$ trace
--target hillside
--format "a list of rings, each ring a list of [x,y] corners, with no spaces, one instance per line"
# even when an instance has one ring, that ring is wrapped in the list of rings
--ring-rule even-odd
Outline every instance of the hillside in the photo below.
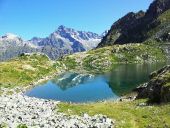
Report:
[[[6,88],[12,88],[16,86],[22,86],[27,85],[44,77],[45,76],[59,72],[70,70],[76,70],[80,72],[88,72],[99,73],[106,72],[111,69],[114,68],[114,64],[123,63],[150,63],[160,61],[165,61],[166,57],[163,51],[158,47],[153,46],[144,44],[130,44],[126,45],[120,45],[110,46],[106,47],[79,53],[62,57],[55,61],[50,60],[46,55],[40,54],[23,54],[18,57],[5,62],[0,62],[0,83],[1,87]]]
[[[166,57],[162,49],[155,45],[137,44],[128,44],[126,45],[117,45],[100,48],[93,50],[92,50],[85,52],[78,53],[71,55],[66,56],[59,59],[56,63],[56,67],[59,68],[67,70],[71,70],[72,69],[80,71],[84,70],[86,71],[95,72],[102,73],[100,72],[105,72],[109,70],[114,67],[114,64],[123,63],[150,63],[160,61],[165,61],[166,59]]]
[[[170,25],[169,16],[170,18],[170,1],[168,0],[156,0],[150,5],[149,9],[146,12],[140,11],[136,13],[132,12],[128,13],[128,14],[121,18],[113,24],[107,35],[106,35],[98,46],[99,47],[105,46],[108,45],[117,44],[136,43],[141,43],[149,39],[153,39],[155,40],[167,42],[170,41],[169,39]]]
[[[45,76],[50,75],[54,73],[56,73],[55,67],[53,66],[53,62],[45,55],[37,54],[33,54],[31,55],[21,55],[21,56],[5,62],[0,62],[0,91],[2,87],[3,88],[11,88],[25,86],[35,81],[37,81]]]

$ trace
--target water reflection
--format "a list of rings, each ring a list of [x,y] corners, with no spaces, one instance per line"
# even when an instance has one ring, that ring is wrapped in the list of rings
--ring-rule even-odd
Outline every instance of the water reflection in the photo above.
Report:
[[[148,75],[153,71],[159,69],[165,65],[165,63],[158,63],[156,64],[145,64],[141,65],[133,64],[129,64],[115,65],[113,69],[113,70],[108,73],[95,75],[89,74],[84,74],[71,72],[67,72],[57,77],[52,80],[50,80],[46,83],[40,85],[25,93],[27,95],[33,97],[56,100],[72,102],[79,102],[98,101],[108,99],[116,99],[123,94],[129,93],[133,89],[140,84],[146,82],[148,79]]]
[[[164,63],[158,63],[156,64],[142,64],[144,65],[136,64],[131,64],[123,65],[123,64],[119,66],[115,69],[114,69],[108,74],[107,75],[109,87],[113,90],[116,95],[120,96],[120,95],[128,93],[138,85],[142,83],[147,81],[150,73],[161,68],[166,64]]]
[[[93,80],[95,76],[91,74],[80,74],[72,72],[67,72],[65,73],[64,73],[60,75],[51,81],[52,83],[60,87],[63,91],[78,85],[83,84],[84,84]]]

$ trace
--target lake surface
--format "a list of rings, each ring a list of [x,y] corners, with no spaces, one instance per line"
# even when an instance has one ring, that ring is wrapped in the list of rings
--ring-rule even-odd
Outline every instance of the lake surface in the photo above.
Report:
[[[26,92],[25,95],[32,97],[57,100],[69,102],[91,102],[105,100],[114,100],[120,97],[121,95],[126,94],[130,92],[136,87],[140,84],[141,84],[147,81],[150,73],[161,68],[166,64],[164,63],[158,63],[154,64],[141,64],[143,65],[135,64],[127,64],[115,65],[111,71],[107,73],[98,75],[86,74],[70,72],[67,72],[58,76],[55,78],[37,86],[34,88]]]

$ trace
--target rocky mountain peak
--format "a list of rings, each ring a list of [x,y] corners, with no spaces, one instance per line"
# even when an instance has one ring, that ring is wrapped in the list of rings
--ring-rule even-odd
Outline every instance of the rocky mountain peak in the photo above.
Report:
[[[34,43],[39,42],[43,40],[43,38],[35,37],[34,37],[30,40],[28,41]]]
[[[56,33],[60,34],[63,33],[70,33],[77,34],[75,33],[76,31],[74,29],[65,27],[64,25],[60,25],[55,32]]]
[[[159,21],[161,20],[157,17],[159,17],[162,15],[163,18],[164,16],[164,20],[168,21],[168,18],[169,12],[167,12],[170,8],[170,0],[154,0],[151,4],[146,12],[146,14],[144,11],[140,11],[136,13],[132,12],[129,13],[114,23],[113,24],[111,28],[106,35],[99,44],[98,47],[102,47],[108,45],[118,44],[137,43],[141,43],[147,40],[148,39],[161,39],[163,37],[167,38],[163,40],[169,40],[168,35],[169,29],[170,28],[165,26],[169,26],[169,22],[165,23]],[[165,14],[166,11],[167,13]]]
[[[163,13],[165,11],[169,9],[170,9],[170,0],[156,0],[152,3],[151,4],[149,8],[146,13],[147,18],[148,17],[151,17],[155,18],[156,17]]]
[[[5,35],[0,38],[2,39],[16,39],[20,38],[20,37],[16,35],[11,33],[9,33],[5,34]]]
[[[19,55],[19,54],[25,52],[23,53],[39,52],[43,53],[47,55],[52,59],[55,59],[65,54],[69,54],[73,53],[78,52],[89,50],[94,48],[98,45],[101,40],[101,36],[97,34],[92,32],[78,31],[72,28],[68,28],[62,25],[58,27],[57,30],[50,34],[48,37],[44,38],[33,37],[32,39],[27,41],[23,41],[21,38],[16,35],[12,34],[7,34],[3,36],[0,39],[0,54],[2,51],[1,49],[4,49],[3,53],[8,53],[2,57],[0,55],[0,60],[5,60],[13,57]],[[16,49],[20,49],[14,54],[15,51],[9,52],[4,52],[11,48],[12,46],[14,50]]]
[[[115,28],[119,27],[124,28],[131,27],[132,23],[133,25],[135,21],[136,22],[137,19],[139,19],[145,15],[145,12],[141,10],[140,11],[136,13],[132,12],[131,12],[127,14],[116,22],[114,23],[112,27]]]
[[[87,41],[92,40],[99,39],[103,38],[101,36],[97,34],[92,32],[80,31],[76,30],[72,28],[68,28],[62,25],[60,26],[59,26],[57,30],[53,33],[52,32],[52,36],[60,36],[64,38],[73,38],[77,40],[85,40]]]
[[[17,35],[10,33],[9,33],[5,34],[5,35],[0,37],[0,42],[2,42],[0,43],[5,42],[18,43],[19,44],[23,42],[22,38]]]
[[[73,47],[75,47],[75,44],[77,48],[77,45],[82,45],[80,46],[85,48],[84,49],[88,50],[96,47],[101,40],[102,36],[92,32],[89,32],[76,30],[72,28],[68,28],[62,25],[60,26],[59,26],[57,30],[51,34],[49,38],[57,39],[64,40],[71,43],[68,44],[73,44],[72,48]]]

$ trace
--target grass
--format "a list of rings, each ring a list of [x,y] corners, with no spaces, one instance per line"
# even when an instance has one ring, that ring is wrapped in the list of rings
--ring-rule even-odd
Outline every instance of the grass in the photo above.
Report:
[[[130,44],[126,45],[118,45],[101,48],[82,53],[78,53],[73,55],[69,55],[62,58],[53,63],[49,58],[44,55],[39,55],[35,54],[30,56],[31,55],[24,55],[6,62],[0,62],[0,87],[7,88],[11,88],[19,86],[24,86],[32,82],[42,78],[44,76],[52,74],[56,72],[64,69],[69,70],[74,69],[81,70],[86,70],[92,72],[92,70],[100,72],[106,71],[113,67],[114,64],[121,63],[141,63],[148,62],[165,61],[166,57],[162,50],[154,45],[140,44]],[[59,111],[64,112],[68,114],[76,114],[80,115],[83,113],[87,113],[90,115],[101,114],[106,115],[110,118],[116,120],[116,126],[119,128],[141,128],[148,127],[152,128],[159,127],[170,127],[170,104],[156,105],[139,107],[139,103],[147,102],[144,100],[138,100],[131,102],[106,102],[100,103],[78,104],[73,104],[63,103],[59,104]],[[18,127],[26,127],[22,125]],[[168,76],[169,79],[169,73]]]
[[[39,55],[35,54],[31,55],[23,55],[14,59],[10,60],[6,62],[0,62],[0,87],[7,88],[12,88],[18,86],[24,86],[29,84],[40,79],[45,76],[52,74],[56,72],[60,72],[62,70],[79,70],[77,71],[83,70],[88,71],[92,73],[100,73],[105,72],[111,69],[115,64],[120,63],[144,63],[145,60],[149,62],[162,61],[164,61],[166,57],[165,56],[161,49],[158,48],[153,46],[142,44],[130,44],[128,45],[118,45],[105,47],[93,50],[87,52],[79,53],[71,55],[66,56],[54,62],[51,61],[47,56],[43,55]]]
[[[158,45],[150,45],[149,46],[150,42],[149,40],[146,44],[135,44],[119,45],[109,46],[92,50],[88,51],[89,52],[78,53],[73,55],[69,55],[57,61],[58,67],[60,68],[64,68],[67,70],[72,70],[70,69],[78,70],[79,72],[80,69],[83,70],[98,73],[105,72],[111,69],[115,64],[124,63],[150,63],[160,61],[165,61],[166,59],[165,52],[164,54],[163,50],[158,47]]]
[[[155,105],[147,106],[139,106],[140,103],[143,103],[147,101],[145,100],[135,100],[137,101],[121,102],[107,102],[99,103],[79,104],[74,104],[64,103],[60,103],[58,107],[60,112],[63,112],[69,115],[82,115],[83,113],[87,113],[90,115],[101,114],[106,115],[110,118],[116,121],[116,127],[121,128],[169,128],[170,126],[170,104]]]
[[[169,23],[170,21],[170,9],[168,9],[168,10],[163,13],[163,14],[158,17],[158,20],[162,22],[160,23]]]
[[[21,124],[16,127],[18,128],[28,128],[25,124]]]
[[[64,63],[67,68],[70,69],[75,69],[77,65],[76,61],[74,60],[76,59],[69,56],[66,56],[65,58],[61,60],[62,62],[63,63]]]
[[[56,71],[54,65],[53,67],[53,63],[44,55],[39,55],[33,54],[35,55],[24,55],[6,62],[0,62],[0,87],[7,88],[12,88],[18,86],[22,86],[27,85],[32,82],[42,78],[44,76],[49,75],[55,72]]]

